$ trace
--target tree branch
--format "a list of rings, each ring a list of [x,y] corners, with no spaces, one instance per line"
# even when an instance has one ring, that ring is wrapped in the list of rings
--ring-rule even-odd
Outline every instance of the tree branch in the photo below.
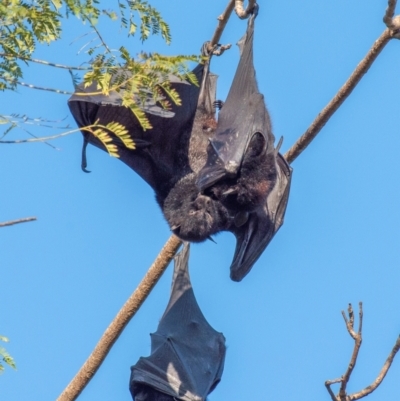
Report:
[[[354,315],[351,303],[348,308],[349,318],[349,322],[345,317],[346,324],[348,331],[351,336],[355,341],[354,347],[351,359],[346,372],[342,377],[340,389],[339,394],[339,399],[345,401],[346,399],[346,387],[350,379],[350,377],[355,366],[362,341],[362,320],[363,316],[362,307],[362,302],[359,302],[359,329],[357,334],[353,329],[354,323]],[[344,312],[342,310],[342,314],[345,318]]]
[[[356,334],[353,327],[354,321],[354,316],[351,304],[349,304],[348,310],[349,318],[348,320],[343,311],[342,312],[348,332],[355,341],[353,352],[350,362],[345,374],[340,378],[326,381],[325,385],[332,401],[355,401],[368,395],[374,391],[380,385],[387,373],[396,355],[400,348],[400,335],[398,338],[393,348],[374,382],[369,386],[359,392],[348,395],[346,389],[348,383],[352,372],[355,366],[362,341],[362,325],[363,315],[362,304],[360,301],[359,306],[359,326],[358,331]],[[336,383],[341,383],[340,389],[338,395],[335,396],[330,386]]]
[[[230,0],[224,12],[217,18],[218,22],[218,24],[213,36],[210,42],[208,50],[210,51],[214,49],[214,48],[219,42],[222,35],[224,29],[231,15],[235,5],[235,0]],[[230,45],[226,45],[229,46],[230,48]]]
[[[288,163],[292,163],[307,147],[313,140],[332,116],[348,97],[364,75],[369,69],[377,57],[392,37],[392,32],[387,28],[375,42],[363,60],[358,65],[349,78],[329,103],[319,114],[307,130],[295,143],[284,156]]]
[[[235,11],[239,18],[242,19],[247,19],[250,14],[250,13],[254,7],[256,2],[255,0],[249,0],[249,3],[246,9],[245,10],[243,6],[244,0],[236,0],[235,3]]]
[[[386,375],[396,355],[400,348],[400,336],[399,336],[393,348],[383,366],[380,372],[374,382],[369,386],[359,392],[354,394],[350,396],[350,400],[357,400],[366,396],[373,392],[381,383]]]
[[[383,18],[384,23],[385,23],[388,28],[393,28],[393,19],[396,6],[397,0],[388,0],[388,6],[386,10],[385,16]]]
[[[134,292],[126,302],[106,330],[99,341],[91,354],[79,371],[57,399],[57,401],[72,401],[76,399],[97,371],[118,338],[126,326],[139,309],[164,272],[180,246],[182,241],[173,234],[168,240],[142,280]]]
[[[0,57],[11,58],[15,58],[23,60],[28,62],[32,62],[40,64],[58,68],[70,70],[88,71],[93,69],[93,67],[82,67],[70,66],[59,64],[48,62],[47,61],[38,59],[32,58],[28,56],[24,56],[16,54],[0,52]]]
[[[21,86],[27,87],[33,89],[46,91],[53,92],[61,94],[70,95],[74,94],[73,92],[60,90],[59,89],[49,88],[43,87],[25,83],[17,80],[7,78],[3,76],[4,77],[0,77],[2,79],[7,82],[14,84],[17,84]]]
[[[33,221],[35,221],[38,219],[35,217],[29,217],[27,218],[23,218],[15,220],[8,221],[6,222],[0,223],[0,228],[3,227],[9,226],[17,224],[22,223]]]

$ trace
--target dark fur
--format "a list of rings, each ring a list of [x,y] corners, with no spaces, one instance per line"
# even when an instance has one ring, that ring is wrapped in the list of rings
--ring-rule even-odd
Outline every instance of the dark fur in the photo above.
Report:
[[[248,148],[246,152],[238,175],[234,178],[227,178],[220,181],[205,190],[205,194],[210,194],[214,199],[218,199],[223,205],[234,213],[241,212],[250,212],[265,204],[268,196],[275,184],[277,176],[276,163],[276,159],[274,153],[268,153],[262,149],[265,149],[264,139],[260,134],[256,133],[251,140]]]

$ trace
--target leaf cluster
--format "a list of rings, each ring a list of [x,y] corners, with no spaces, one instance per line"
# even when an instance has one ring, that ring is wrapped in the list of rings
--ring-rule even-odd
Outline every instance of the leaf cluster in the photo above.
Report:
[[[50,0],[42,0],[34,1],[30,4],[17,0],[3,0],[0,4],[0,46],[3,56],[0,60],[0,77],[4,79],[0,83],[0,90],[11,89],[15,89],[18,78],[22,77],[22,69],[18,63],[19,59],[28,59],[35,51],[37,42],[50,44],[51,42],[60,38],[61,30],[60,15]]]
[[[4,364],[6,364],[14,369],[16,369],[16,365],[13,358],[11,357],[3,347],[0,347],[0,374],[4,372],[5,368]],[[9,341],[7,337],[1,336],[0,337],[0,341],[7,342]]]
[[[147,40],[150,35],[159,34],[168,45],[171,40],[169,28],[158,11],[144,0],[116,0],[116,10],[110,9],[105,10],[100,8],[99,0],[33,0],[29,4],[19,0],[4,0],[0,6],[0,90],[14,90],[20,85],[62,93],[67,93],[58,89],[37,87],[20,81],[23,76],[22,66],[33,62],[57,68],[65,68],[70,71],[74,87],[78,86],[79,80],[83,79],[83,84],[85,88],[96,82],[96,93],[108,94],[113,91],[119,93],[122,99],[121,104],[131,109],[145,130],[151,127],[141,107],[147,102],[157,102],[162,108],[170,108],[169,100],[180,106],[179,94],[171,87],[169,81],[171,76],[197,84],[196,79],[186,66],[189,61],[200,61],[199,56],[162,56],[158,54],[140,54],[135,59],[124,46],[117,50],[110,50],[98,29],[99,19],[104,16],[111,21],[119,21],[122,28],[126,30],[128,36],[133,35],[139,30],[141,41]],[[32,58],[38,43],[49,44],[61,38],[63,25],[66,18],[78,18],[84,24],[88,23],[91,29],[90,34],[96,36],[82,47],[90,58],[84,67],[66,66]],[[72,71],[84,73],[82,77]]]

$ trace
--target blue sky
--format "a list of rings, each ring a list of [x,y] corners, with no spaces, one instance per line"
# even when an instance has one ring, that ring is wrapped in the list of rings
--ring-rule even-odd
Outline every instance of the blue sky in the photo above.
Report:
[[[214,328],[224,333],[228,345],[224,375],[209,401],[251,399],[330,400],[323,381],[343,375],[354,347],[340,313],[350,303],[364,302],[363,346],[348,390],[359,391],[374,380],[400,332],[399,292],[400,272],[400,193],[398,186],[400,135],[400,42],[391,41],[358,86],[312,144],[295,162],[291,194],[284,225],[245,280],[238,284],[229,280],[229,267],[236,242],[231,234],[223,233],[216,237],[217,245],[209,242],[192,246],[189,272],[200,308]],[[0,221],[35,215],[38,221],[0,229],[1,300],[0,333],[12,341],[6,346],[17,362],[18,371],[8,370],[0,379],[2,400],[55,400],[80,367],[116,313],[136,287],[170,234],[150,188],[121,162],[96,149],[88,148],[89,175],[80,171],[81,136],[76,134],[52,143],[59,151],[43,144],[0,145],[1,184]],[[265,95],[276,138],[284,135],[283,151],[287,150],[304,131],[341,86],[384,29],[382,21],[387,1],[364,2],[360,0],[325,2],[287,0],[261,3],[255,31],[255,65],[260,91]],[[93,380],[80,396],[79,400],[130,401],[128,387],[131,365],[150,352],[150,332],[154,332],[168,301],[172,272],[171,265],[134,319],[129,324]],[[226,2],[190,3],[178,0],[172,2],[152,1],[169,23],[174,40],[168,48],[156,37],[142,45],[138,39],[127,40],[116,25],[100,26],[107,41],[116,49],[123,42],[134,54],[142,49],[168,54],[196,54],[204,41],[210,39]],[[65,124],[76,126],[67,108],[67,96],[22,89],[15,93],[3,93],[0,112],[58,119],[66,117]],[[72,21],[65,40],[54,46],[41,48],[35,56],[59,63],[79,64],[85,57],[75,55],[85,40],[69,44],[85,30]],[[67,72],[34,66],[25,70],[25,82],[73,90]],[[236,47],[212,62],[212,70],[219,75],[218,98],[225,99],[238,61]],[[400,360],[396,360],[383,383],[368,401],[400,398]],[[246,23],[232,16],[221,43],[235,43],[245,31]],[[57,133],[53,129],[31,129],[37,136]],[[8,139],[27,137],[23,132],[14,132]]]

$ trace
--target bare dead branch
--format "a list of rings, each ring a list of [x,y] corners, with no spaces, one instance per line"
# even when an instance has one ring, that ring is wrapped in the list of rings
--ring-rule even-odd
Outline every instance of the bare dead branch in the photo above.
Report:
[[[374,382],[369,386],[357,393],[352,394],[349,398],[349,401],[357,400],[366,396],[373,392],[380,385],[387,373],[396,355],[400,348],[400,336],[399,336],[393,348],[383,366],[380,372]]]
[[[362,302],[359,302],[359,323],[358,334],[361,335],[362,331],[363,314]]]
[[[91,354],[79,371],[57,399],[57,401],[72,401],[76,399],[95,374],[99,368],[114,344],[126,326],[139,309],[166,269],[181,244],[181,240],[173,234],[168,240],[142,280],[139,285],[120,310],[114,319],[104,333]]]
[[[23,218],[15,220],[5,222],[1,223],[0,224],[0,228],[3,227],[9,226],[17,224],[22,223],[33,221],[35,221],[38,219],[35,217],[29,217],[27,218]]]
[[[284,156],[288,163],[292,163],[307,147],[345,100],[351,93],[363,76],[369,69],[377,57],[392,37],[392,32],[387,28],[375,42],[363,60],[358,65],[350,77],[324,109],[319,114],[307,130],[295,143]]]
[[[353,370],[356,364],[359,351],[361,346],[362,340],[362,334],[361,330],[362,326],[362,320],[363,316],[362,311],[362,304],[360,301],[359,305],[360,315],[359,330],[357,334],[355,333],[353,328],[354,324],[354,312],[350,303],[348,309],[349,316],[349,320],[347,326],[347,328],[351,336],[355,341],[352,356],[346,372],[342,377],[341,384],[339,392],[339,399],[345,401],[346,399],[346,388]]]
[[[342,378],[338,378],[338,379],[331,380],[327,380],[325,383],[325,385],[331,397],[332,401],[338,401],[338,399],[334,394],[330,386],[333,384],[340,383],[342,380]]]
[[[213,50],[215,46],[219,43],[221,37],[224,29],[231,15],[234,8],[235,2],[235,0],[230,0],[224,12],[217,18],[218,20],[218,24],[213,36],[210,42],[209,47],[209,51]]]
[[[348,320],[344,311],[341,312],[343,317],[345,321],[346,326],[349,333],[354,340],[356,339],[356,334],[354,330],[354,314],[351,303],[350,305],[349,303],[348,310],[349,318]]]
[[[352,372],[355,366],[362,341],[362,327],[363,313],[362,304],[360,301],[359,306],[359,324],[358,333],[356,334],[353,329],[354,321],[354,316],[351,304],[349,304],[348,311],[349,316],[348,320],[343,310],[342,314],[345,320],[347,329],[350,334],[355,341],[352,356],[346,372],[342,377],[332,380],[326,380],[325,385],[332,401],[355,401],[368,395],[374,391],[380,385],[387,373],[396,355],[400,348],[400,335],[395,344],[377,377],[372,384],[359,392],[348,395],[346,389],[348,383]],[[340,389],[338,395],[334,394],[331,388],[331,385],[337,383],[341,383]]]

